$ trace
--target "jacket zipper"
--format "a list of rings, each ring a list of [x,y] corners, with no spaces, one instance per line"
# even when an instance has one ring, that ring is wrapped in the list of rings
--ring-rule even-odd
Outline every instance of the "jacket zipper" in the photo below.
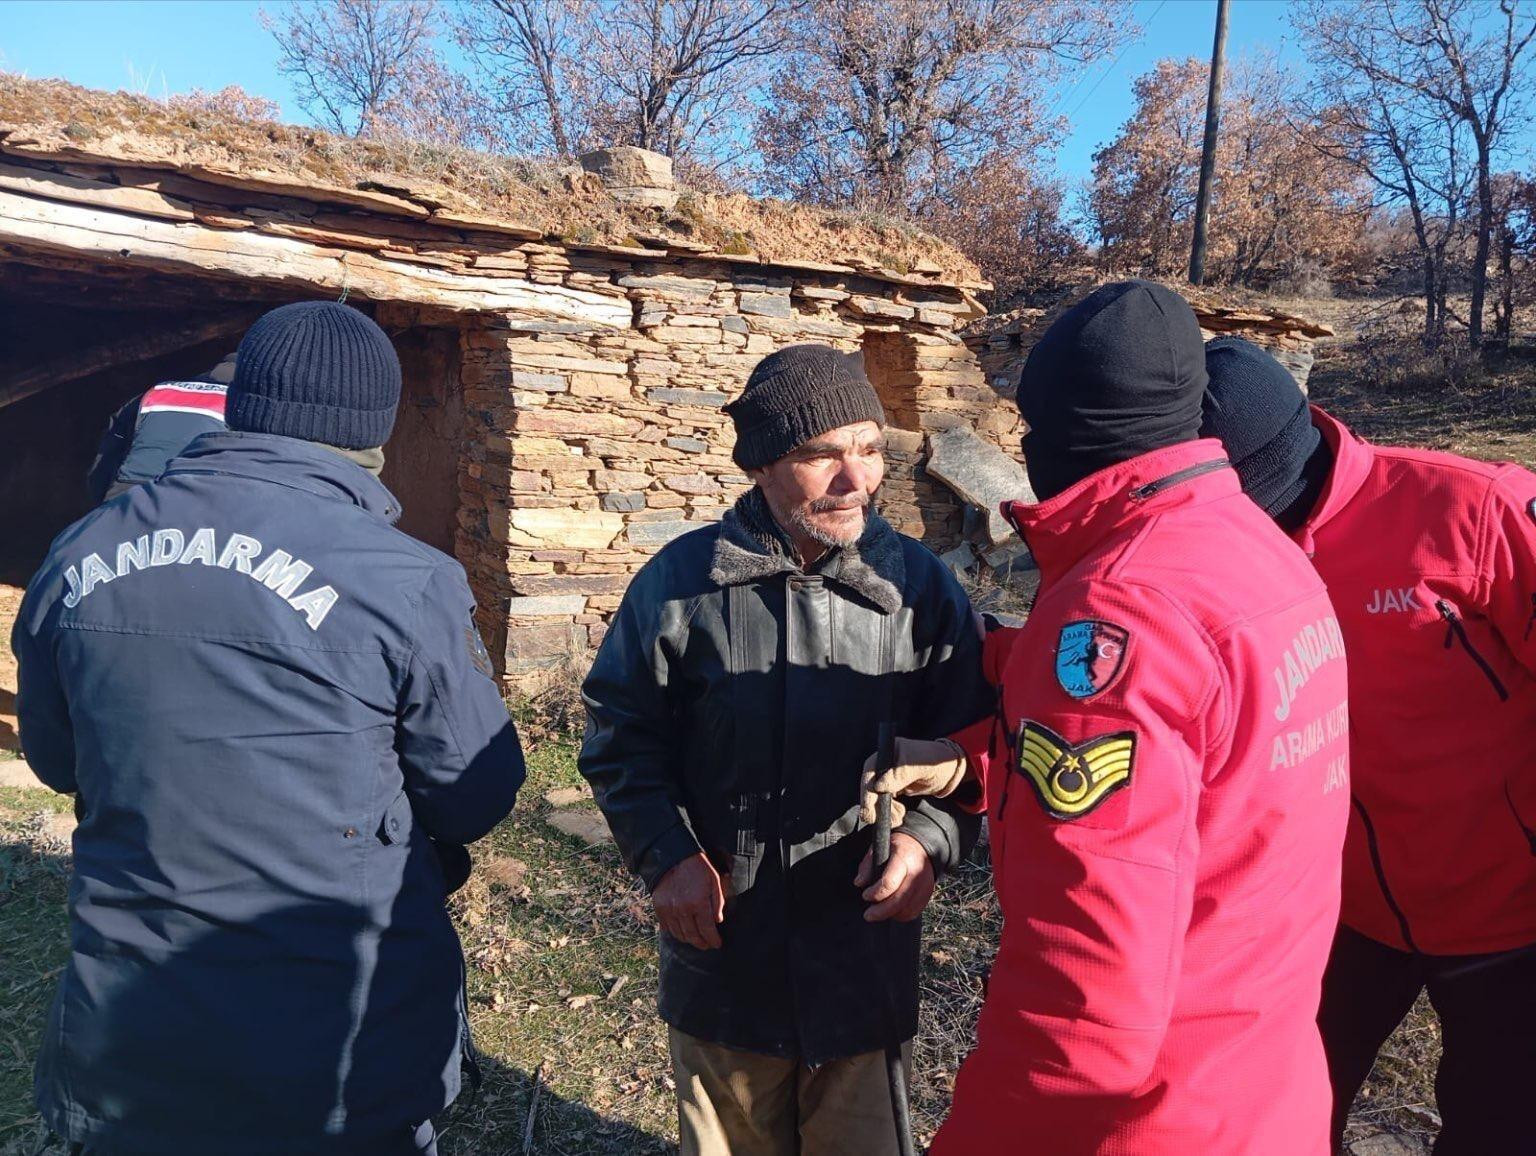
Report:
[[[1398,922],[1401,935],[1409,950],[1414,953],[1418,952],[1406,915],[1397,902],[1387,881],[1374,826],[1366,809],[1357,797],[1352,795],[1351,802],[1361,819],[1366,835],[1369,853],[1378,883],[1386,903]]]
[[[1454,640],[1459,640],[1462,647],[1484,673],[1501,701],[1508,701],[1509,693],[1502,681],[1489,663],[1475,648],[1467,635],[1463,621],[1453,606],[1447,600],[1439,599],[1436,603],[1436,608],[1447,623],[1447,632],[1444,644],[1445,649],[1451,648]]]
[[[1143,501],[1164,490],[1209,473],[1230,467],[1230,459],[1222,458],[1183,468],[1167,476],[1135,488],[1128,493],[1132,501]]]

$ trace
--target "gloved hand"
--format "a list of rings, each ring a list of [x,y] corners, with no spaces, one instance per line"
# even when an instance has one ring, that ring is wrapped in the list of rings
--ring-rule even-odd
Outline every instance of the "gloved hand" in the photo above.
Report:
[[[861,778],[861,796],[860,819],[867,824],[876,822],[876,796],[881,793],[910,796],[944,797],[956,790],[964,779],[967,769],[967,760],[961,747],[949,739],[921,740],[898,738],[896,742],[896,765],[877,777],[875,770],[878,756],[873,754],[866,760]],[[892,798],[892,827],[899,826],[906,809],[898,799]]]

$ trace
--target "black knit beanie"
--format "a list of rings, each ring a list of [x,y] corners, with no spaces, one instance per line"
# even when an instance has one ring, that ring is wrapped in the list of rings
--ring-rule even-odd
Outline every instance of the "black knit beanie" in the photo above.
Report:
[[[1310,418],[1307,399],[1290,373],[1258,345],[1233,336],[1215,338],[1205,349],[1209,383],[1203,406],[1202,436],[1217,437],[1224,443],[1245,492],[1264,510],[1288,529],[1294,529],[1308,515],[1324,483],[1332,458]]]
[[[1140,454],[1197,439],[1206,380],[1201,331],[1192,309],[1180,295],[1153,282],[1131,281],[1103,285],[1057,319],[1030,352],[1020,382],[1016,401],[1030,429],[1023,440],[1027,473],[1039,499],[1052,497],[1094,472]]]
[[[355,309],[335,302],[302,302],[279,307],[258,319],[239,344],[234,377],[227,394],[226,419],[230,429],[276,434],[346,449],[382,447],[393,429],[401,388],[401,366],[389,338],[375,322]]]
[[[724,408],[736,427],[735,462],[744,469],[760,468],[780,459],[796,447],[828,431],[867,420],[883,425],[886,417],[877,394],[865,375],[861,357],[820,345],[804,344],[787,347],[765,357],[754,369],[742,394]]]

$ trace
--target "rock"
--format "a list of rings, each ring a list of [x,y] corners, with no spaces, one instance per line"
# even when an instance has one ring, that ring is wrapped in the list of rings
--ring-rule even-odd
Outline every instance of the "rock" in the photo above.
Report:
[[[524,672],[565,662],[585,649],[587,640],[586,631],[582,626],[565,623],[553,623],[542,625],[508,625],[504,655],[504,669],[509,672]]]
[[[519,508],[510,513],[509,545],[524,547],[558,546],[577,549],[604,549],[610,545],[623,528],[623,516],[613,513],[559,509]]]
[[[575,594],[562,596],[515,596],[508,599],[507,613],[510,618],[560,617],[571,617],[585,610],[586,594]]]
[[[682,534],[701,527],[705,523],[678,520],[671,521],[629,524],[627,536],[630,545],[645,547],[657,547],[664,545]]]
[[[663,445],[686,453],[695,454],[707,452],[710,447],[708,443],[696,438],[677,436],[664,438]]]
[[[964,500],[984,510],[987,515],[987,537],[993,545],[1018,542],[1017,536],[998,510],[999,503],[1009,500],[1033,502],[1035,498],[1024,468],[994,445],[984,441],[967,426],[956,427],[930,434],[927,473],[953,490]]]
[[[646,508],[646,495],[642,493],[612,493],[604,495],[601,500],[601,506],[605,511],[619,513],[640,511]]]
[[[719,391],[677,388],[655,388],[647,391],[647,398],[654,402],[665,404],[693,405],[718,409],[723,408],[729,400],[728,395]]]
[[[591,151],[580,156],[579,162],[585,171],[595,174],[608,187],[639,187],[661,189],[670,189],[675,186],[672,159],[665,155],[633,146],[615,146]]]
[[[583,840],[591,847],[612,842],[612,836],[606,821],[599,811],[573,807],[555,811],[545,817],[547,823],[561,832]]]
[[[593,797],[591,788],[586,786],[555,788],[545,792],[544,799],[550,806],[557,808],[566,808],[589,800]]]
[[[1310,372],[1316,357],[1309,351],[1274,348],[1267,351],[1291,373],[1299,385],[1305,392]]]
[[[793,317],[793,307],[788,293],[757,293],[743,291],[740,295],[740,313],[786,319]]]
[[[585,153],[579,159],[582,169],[596,176],[614,199],[621,202],[670,209],[674,207],[678,199],[673,176],[673,163],[670,157],[634,146],[618,146]]]
[[[869,317],[900,319],[909,319],[914,317],[916,311],[912,307],[901,305],[879,298],[863,296],[851,296],[847,303],[849,309],[857,315]]]
[[[957,572],[967,571],[977,563],[977,556],[969,544],[962,542],[960,546],[940,556],[940,561]]]

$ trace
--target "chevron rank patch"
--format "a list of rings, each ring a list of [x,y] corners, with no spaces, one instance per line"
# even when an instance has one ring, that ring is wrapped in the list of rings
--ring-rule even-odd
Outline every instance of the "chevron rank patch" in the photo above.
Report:
[[[1079,819],[1093,811],[1112,794],[1130,783],[1133,771],[1137,735],[1130,730],[1090,738],[1074,745],[1043,725],[1027,719],[1021,722],[1016,747],[1019,772],[1028,778],[1046,812],[1054,818],[1067,821]]]

